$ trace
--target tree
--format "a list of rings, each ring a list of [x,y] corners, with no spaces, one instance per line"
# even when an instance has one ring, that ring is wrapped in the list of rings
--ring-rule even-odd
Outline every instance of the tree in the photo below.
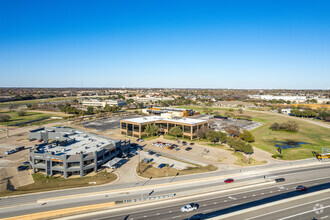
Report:
[[[92,115],[94,112],[94,108],[92,106],[88,106],[87,109],[87,113],[88,115]]]
[[[11,117],[9,115],[5,114],[1,114],[0,117],[0,122],[8,122],[9,121]]]
[[[224,133],[220,131],[219,130],[218,135],[220,143],[225,143],[227,140],[227,135]]]
[[[247,142],[254,142],[255,140],[253,134],[246,130],[244,130],[239,136],[241,139]]]
[[[209,130],[207,126],[202,126],[201,128],[196,131],[195,135],[199,138],[205,138],[206,136],[207,131]]]
[[[73,100],[74,104],[76,104],[76,105],[80,102],[76,99]]]
[[[240,130],[237,126],[231,125],[227,125],[225,129],[225,131],[229,134],[233,135],[234,136],[239,136],[240,134]]]
[[[216,142],[218,139],[218,132],[217,132],[213,130],[208,130],[206,133],[206,137],[209,141],[214,142]]]
[[[147,136],[156,136],[158,134],[159,130],[159,128],[154,124],[149,124],[147,125],[146,126],[144,132],[145,132],[149,135]]]
[[[274,130],[279,131],[277,130],[290,131],[296,132],[300,129],[299,128],[298,124],[294,121],[286,121],[288,122],[278,123],[273,123],[270,127],[271,130]]]
[[[171,135],[177,137],[182,136],[183,132],[182,134],[182,129],[178,126],[174,126],[176,127],[172,127],[169,131],[169,135]]]

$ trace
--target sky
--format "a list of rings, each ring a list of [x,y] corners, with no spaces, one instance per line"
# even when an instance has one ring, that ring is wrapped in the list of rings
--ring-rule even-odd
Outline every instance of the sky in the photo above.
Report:
[[[0,0],[0,87],[97,87],[190,88],[285,89],[330,89],[330,1],[258,0],[198,0],[138,0],[134,1],[122,0],[95,0],[91,1],[61,0],[52,1],[48,0]]]

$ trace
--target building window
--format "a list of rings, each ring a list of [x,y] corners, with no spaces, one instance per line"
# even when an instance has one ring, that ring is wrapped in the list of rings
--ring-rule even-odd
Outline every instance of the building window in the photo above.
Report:
[[[121,123],[121,127],[122,129],[126,129],[127,125],[126,123]]]
[[[132,124],[128,124],[127,128],[128,126],[128,131],[132,131],[133,129],[133,125]]]
[[[187,133],[191,133],[191,126],[184,126],[184,132]]]
[[[193,126],[193,133],[194,135],[197,131],[197,126]]]
[[[134,125],[134,132],[139,132],[139,125]]]

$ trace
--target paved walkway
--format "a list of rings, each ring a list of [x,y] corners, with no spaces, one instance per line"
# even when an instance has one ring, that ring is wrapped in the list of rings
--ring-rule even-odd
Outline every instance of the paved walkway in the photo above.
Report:
[[[139,161],[139,157],[140,156],[136,155],[129,160],[123,165],[115,171],[118,176],[119,176],[119,180],[115,182],[117,183],[115,184],[127,183],[134,182],[138,182],[145,179],[138,177],[138,176],[136,172],[136,167]]]

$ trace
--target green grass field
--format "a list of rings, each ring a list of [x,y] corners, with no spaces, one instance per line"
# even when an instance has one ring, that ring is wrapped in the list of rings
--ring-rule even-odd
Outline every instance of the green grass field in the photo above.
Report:
[[[35,112],[31,112],[27,111],[26,114],[28,115],[24,116],[18,116],[17,112],[15,111],[2,111],[1,113],[0,111],[0,115],[3,114],[9,115],[11,117],[9,121],[10,122],[0,122],[0,125],[8,125],[10,126],[15,125],[15,124],[24,122],[33,120],[40,119],[46,117],[50,117],[54,115],[50,114]],[[41,121],[37,123],[41,123],[44,121]]]
[[[315,151],[321,153],[323,147],[330,147],[330,129],[322,127],[306,122],[297,119],[293,117],[289,118],[285,117],[281,115],[268,114],[262,111],[250,111],[244,110],[244,114],[252,117],[253,121],[257,121],[265,124],[251,131],[254,136],[256,141],[252,145],[273,154],[276,154],[275,149],[276,141],[286,142],[288,141],[301,142],[305,142],[309,144],[300,145],[302,147],[282,150],[283,158],[285,160],[293,160],[309,158],[313,157],[312,151]],[[270,125],[275,122],[285,122],[289,120],[293,120],[297,122],[300,128],[298,132],[273,131],[269,129]],[[184,108],[193,109],[203,113],[203,107],[195,106],[181,106]],[[228,110],[222,109],[224,108],[213,107],[213,112],[218,112],[222,114]],[[238,114],[237,109],[233,112]]]
[[[4,102],[0,103],[0,107],[7,107],[11,105],[23,105],[36,103],[49,102],[59,101],[72,100],[77,98],[75,97],[59,97],[55,98],[42,99],[26,100],[18,101]]]

